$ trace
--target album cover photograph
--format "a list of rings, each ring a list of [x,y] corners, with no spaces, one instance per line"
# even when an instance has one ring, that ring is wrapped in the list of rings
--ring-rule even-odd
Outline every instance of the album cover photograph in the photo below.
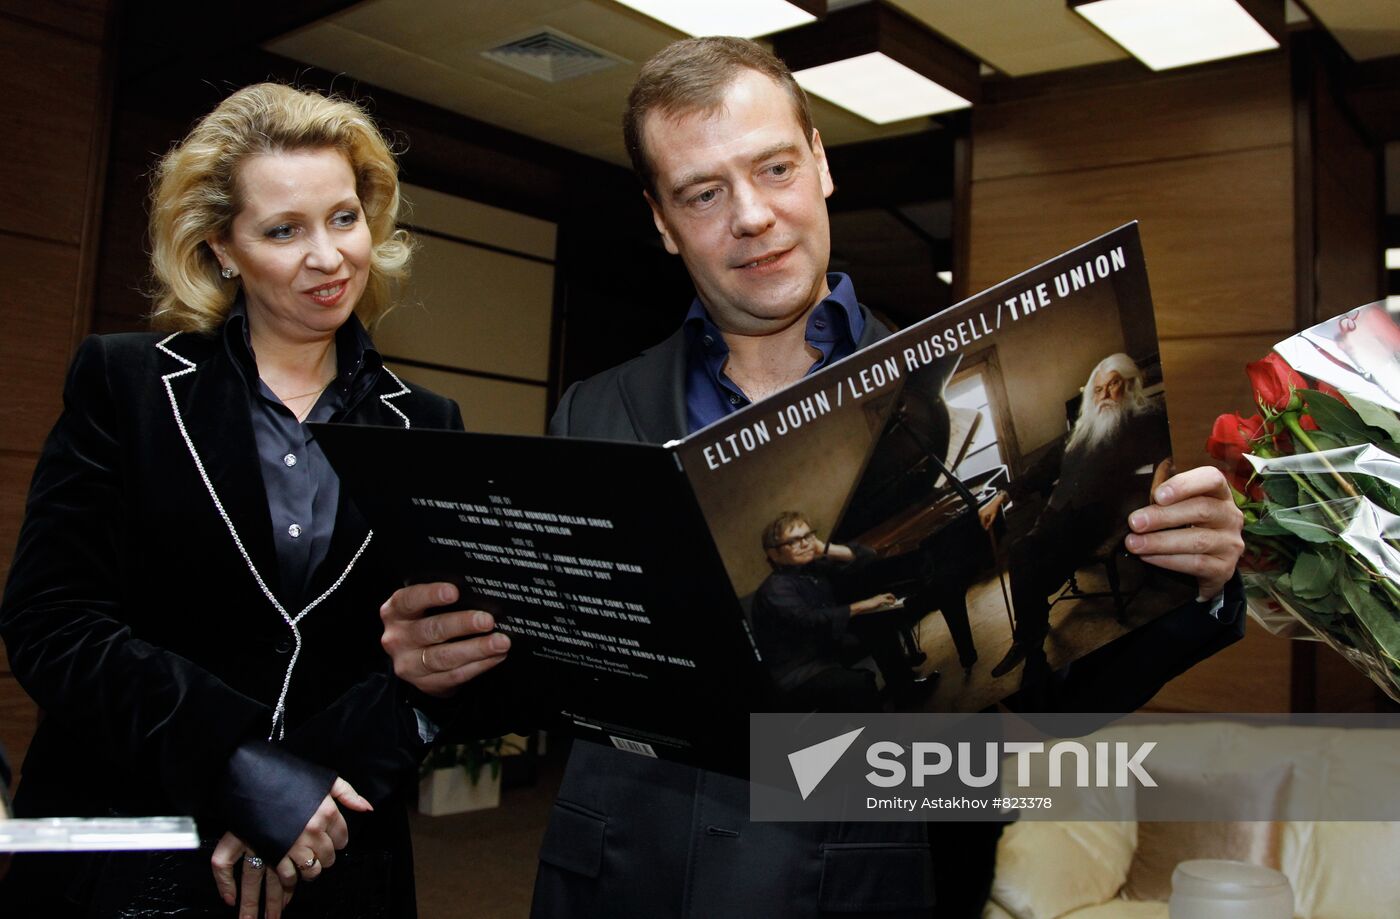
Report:
[[[1150,293],[1136,225],[1131,223],[952,307],[690,437],[678,449],[775,687],[777,709],[977,711],[1189,599],[1192,587],[1139,561],[1124,548],[1130,511],[1150,503],[1152,485],[1169,475],[1169,426]]]

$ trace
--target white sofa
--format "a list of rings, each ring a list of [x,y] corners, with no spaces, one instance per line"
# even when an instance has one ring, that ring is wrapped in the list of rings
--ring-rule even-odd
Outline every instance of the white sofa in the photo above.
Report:
[[[1277,867],[1287,876],[1295,892],[1295,919],[1395,919],[1400,916],[1400,822],[1317,822],[1297,818],[1336,815],[1337,811],[1320,809],[1318,794],[1356,791],[1361,798],[1379,791],[1390,808],[1395,780],[1377,782],[1378,770],[1400,780],[1400,746],[1387,731],[1340,731],[1320,728],[1238,727],[1212,734],[1204,756],[1197,751],[1189,761],[1172,762],[1171,731],[1200,729],[1184,725],[1136,726],[1094,735],[1123,740],[1162,739],[1154,755],[1158,766],[1251,776],[1275,768],[1285,758],[1291,766],[1291,779],[1281,787],[1282,805]],[[1138,824],[1134,821],[1021,821],[1007,828],[1000,842],[992,897],[983,919],[1168,919],[1168,903],[1120,899],[1138,848]],[[1102,813],[1121,816],[1132,812],[1119,793],[1117,805],[1104,796]]]

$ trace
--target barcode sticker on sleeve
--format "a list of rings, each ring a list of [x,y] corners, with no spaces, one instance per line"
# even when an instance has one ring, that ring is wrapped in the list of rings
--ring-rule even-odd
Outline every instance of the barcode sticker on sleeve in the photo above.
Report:
[[[651,745],[622,738],[617,736],[609,735],[613,744],[617,749],[646,756],[653,758],[657,758],[654,750]]]

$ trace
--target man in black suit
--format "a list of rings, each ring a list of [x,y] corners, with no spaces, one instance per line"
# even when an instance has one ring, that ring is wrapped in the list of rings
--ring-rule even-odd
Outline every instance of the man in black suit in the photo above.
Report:
[[[698,294],[683,328],[639,357],[569,388],[549,426],[553,434],[658,443],[678,438],[890,333],[856,300],[850,278],[827,273],[830,241],[825,199],[834,189],[820,136],[812,126],[805,96],[781,61],[751,42],[722,37],[677,41],[645,64],[629,99],[626,140],[664,246],[684,260]],[[929,917],[937,885],[940,917],[977,916],[990,882],[990,851],[969,842],[996,838],[967,825],[949,825],[931,834],[923,823],[751,823],[747,782],[582,741],[575,743],[542,849],[534,906],[535,917],[819,916]],[[1189,605],[1083,659],[1033,701],[1065,710],[1132,710],[1170,678],[1241,635],[1240,603],[1230,601],[1217,619],[1200,604]],[[1129,548],[1156,564],[1195,575],[1206,599],[1222,593],[1241,551],[1241,519],[1218,470],[1196,469],[1176,476],[1157,491],[1156,504],[1134,512]],[[401,677],[441,696],[500,658],[476,631],[491,626],[485,613],[423,614],[457,597],[449,585],[421,585],[400,591],[384,606],[385,644]]]
[[[880,651],[870,647],[852,631],[853,619],[893,608],[897,599],[892,593],[882,593],[852,602],[838,600],[837,585],[867,565],[876,555],[868,548],[854,543],[847,545],[822,542],[803,513],[792,511],[782,513],[764,530],[762,543],[772,569],[754,595],[751,616],[755,640],[780,695],[779,711],[878,711],[880,703],[873,669],[854,665]],[[898,679],[894,669],[910,670],[896,644],[893,655],[879,654],[887,682]]]

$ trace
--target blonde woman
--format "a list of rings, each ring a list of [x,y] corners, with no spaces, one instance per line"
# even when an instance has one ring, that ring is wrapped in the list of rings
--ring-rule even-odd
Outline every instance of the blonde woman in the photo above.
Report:
[[[40,458],[0,617],[13,672],[43,711],[14,804],[20,816],[194,814],[206,845],[198,853],[19,856],[0,891],[2,915],[201,915],[279,916],[295,890],[298,915],[399,916],[413,913],[413,881],[405,813],[395,794],[421,751],[414,711],[402,700],[380,643],[379,604],[395,586],[378,545],[309,433],[306,422],[461,428],[456,404],[403,382],[384,365],[365,329],[388,310],[391,283],[406,270],[411,246],[396,225],[399,197],[396,163],[381,133],[357,105],[266,83],[237,91],[208,115],[157,166],[150,216],[156,333],[90,337],[78,350],[65,385],[64,408]]]

